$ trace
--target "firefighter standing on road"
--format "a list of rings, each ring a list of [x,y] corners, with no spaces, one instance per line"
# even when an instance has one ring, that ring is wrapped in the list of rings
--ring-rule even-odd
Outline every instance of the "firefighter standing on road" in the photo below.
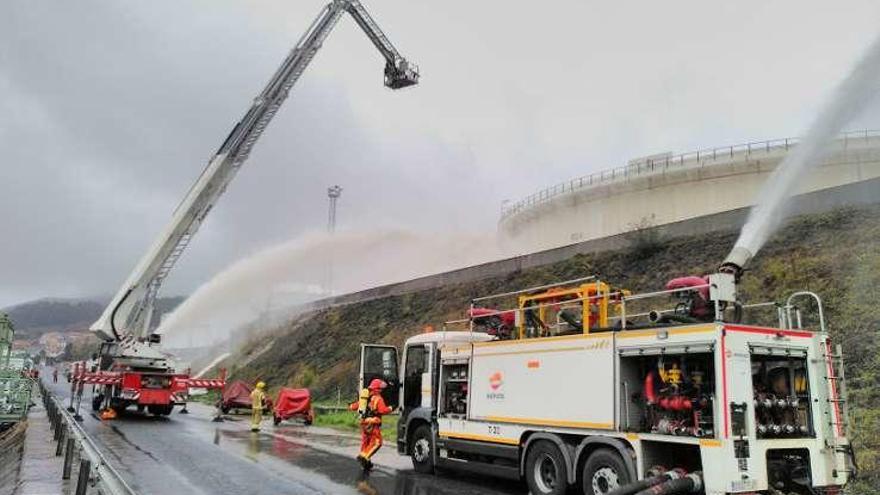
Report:
[[[251,431],[256,432],[260,431],[260,427],[262,420],[262,413],[265,396],[264,390],[266,385],[263,381],[259,381],[254,389],[251,393],[250,396],[252,403],[252,418]]]
[[[361,449],[357,459],[365,470],[372,469],[371,459],[382,445],[381,425],[382,421],[381,416],[391,412],[392,408],[387,406],[380,392],[387,387],[387,383],[377,378],[371,381],[367,389],[362,390],[359,395],[359,400],[348,406],[352,410],[357,410],[360,418],[360,423],[362,440]]]

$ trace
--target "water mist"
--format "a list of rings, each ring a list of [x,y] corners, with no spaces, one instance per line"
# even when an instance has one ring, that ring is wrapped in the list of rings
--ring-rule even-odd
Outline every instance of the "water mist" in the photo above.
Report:
[[[814,167],[821,163],[827,155],[830,145],[845,125],[855,117],[880,90],[880,37],[870,46],[848,76],[838,86],[801,140],[776,168],[763,186],[735,245],[722,266],[738,273],[761,248],[776,229],[781,225],[786,213],[787,199],[794,193],[799,181]]]

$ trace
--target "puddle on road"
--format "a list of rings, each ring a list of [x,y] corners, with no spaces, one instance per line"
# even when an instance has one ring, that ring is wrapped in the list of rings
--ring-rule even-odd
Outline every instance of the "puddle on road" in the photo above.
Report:
[[[290,438],[300,438],[315,441],[319,443],[336,447],[360,447],[360,439],[345,436],[322,433],[316,433],[309,431],[307,427],[299,427],[290,425],[288,426],[278,426],[273,430],[276,434],[280,434]]]
[[[482,495],[498,495],[525,494],[526,490],[521,484],[508,481],[455,473],[455,477],[423,475],[410,471],[399,471],[378,467],[365,475],[353,457],[347,457],[315,449],[288,436],[284,438],[266,433],[252,433],[248,431],[234,431],[218,429],[215,444],[222,445],[225,438],[243,448],[245,457],[257,463],[269,459],[281,461],[320,475],[335,483],[351,487],[354,492],[369,495],[455,495],[463,494]],[[319,436],[303,432],[296,436],[314,438]],[[331,435],[319,435],[339,440],[341,438]],[[345,442],[350,443],[350,439],[342,438]]]

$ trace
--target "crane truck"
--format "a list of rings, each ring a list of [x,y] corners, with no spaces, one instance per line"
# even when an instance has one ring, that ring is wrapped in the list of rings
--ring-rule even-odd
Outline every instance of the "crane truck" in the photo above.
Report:
[[[828,337],[820,297],[808,292],[795,293],[784,303],[742,305],[737,298],[738,267],[730,262],[715,274],[671,280],[664,291],[637,295],[593,277],[474,299],[468,312],[468,329],[421,333],[404,341],[401,362],[395,346],[361,344],[359,385],[378,377],[390,384],[384,393],[387,403],[400,407],[397,442],[398,453],[411,457],[414,470],[425,473],[444,468],[524,480],[533,495],[565,494],[571,488],[584,495],[650,493],[655,495],[676,493],[802,495],[837,494],[853,474],[852,452],[847,439],[842,357]],[[505,319],[514,316],[510,334],[482,330],[492,312]],[[761,307],[777,309],[753,325],[741,322],[743,311],[759,313]],[[816,328],[808,329],[802,324],[813,316],[817,307]],[[506,297],[510,305],[502,309],[490,307]]]
[[[71,386],[81,394],[83,383],[96,386],[92,408],[118,412],[132,405],[154,414],[169,415],[176,404],[185,404],[190,387],[223,388],[224,379],[192,379],[189,374],[175,369],[174,361],[159,349],[160,340],[151,323],[156,297],[164,281],[210,211],[248,157],[254,146],[340,18],[347,12],[361,28],[385,59],[384,85],[394,90],[418,84],[419,68],[401,55],[358,0],[333,0],[323,8],[244,115],[235,125],[174,212],[169,223],[139,262],[91,329],[101,340],[100,352],[92,366],[77,366]]]

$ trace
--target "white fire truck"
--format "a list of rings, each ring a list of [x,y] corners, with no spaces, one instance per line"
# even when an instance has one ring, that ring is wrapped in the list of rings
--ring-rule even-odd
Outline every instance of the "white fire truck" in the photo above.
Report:
[[[400,454],[410,456],[416,471],[428,473],[438,468],[458,469],[525,480],[533,494],[562,494],[573,485],[578,493],[626,495],[649,489],[655,494],[697,492],[715,495],[734,493],[807,494],[838,492],[852,474],[851,450],[846,438],[842,363],[825,330],[820,300],[812,293],[796,293],[786,304],[775,304],[777,327],[739,324],[743,311],[773,304],[742,306],[737,302],[735,275],[723,273],[672,280],[665,291],[635,295],[591,277],[472,301],[468,330],[423,333],[405,341],[400,369],[395,346],[362,344],[360,378],[362,384],[378,376],[389,383],[385,400],[400,407],[397,448]],[[516,300],[514,308],[485,311],[490,300],[505,298]],[[678,301],[674,309],[649,309],[658,299]],[[812,319],[819,325],[815,330],[802,329],[802,322]],[[497,331],[502,321],[513,321],[513,328]],[[800,310],[793,303],[805,300]]]

